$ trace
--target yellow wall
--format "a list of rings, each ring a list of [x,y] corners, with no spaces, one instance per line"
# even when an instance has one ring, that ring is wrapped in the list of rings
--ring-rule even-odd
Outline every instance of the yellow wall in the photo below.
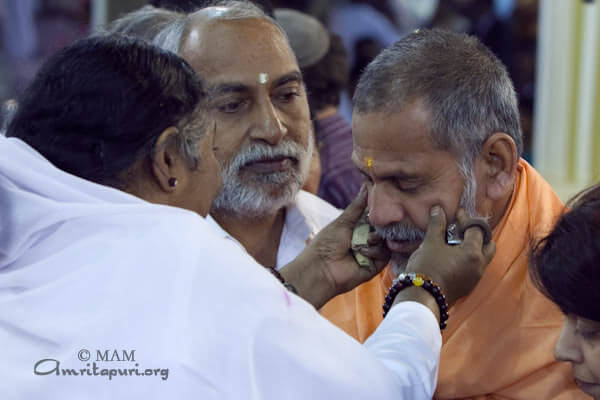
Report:
[[[534,165],[552,185],[561,197],[565,200],[590,184],[600,181],[600,6],[599,2],[585,3],[579,0],[540,0],[540,14],[536,84],[536,112],[534,126]]]

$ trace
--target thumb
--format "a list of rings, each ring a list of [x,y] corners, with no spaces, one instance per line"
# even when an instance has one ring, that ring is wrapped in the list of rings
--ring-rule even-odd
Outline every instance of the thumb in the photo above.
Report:
[[[441,206],[435,205],[430,210],[430,216],[427,228],[425,235],[425,241],[432,242],[436,242],[440,240],[444,241],[446,233],[446,216],[444,211]]]
[[[364,183],[355,199],[351,202],[341,215],[337,219],[338,223],[352,227],[356,224],[363,214],[365,210],[367,203],[367,196],[368,192]]]

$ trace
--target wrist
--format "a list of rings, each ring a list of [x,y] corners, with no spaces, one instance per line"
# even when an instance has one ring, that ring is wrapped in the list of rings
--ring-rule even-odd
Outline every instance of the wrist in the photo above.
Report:
[[[437,273],[437,271],[415,271],[408,268],[405,272],[406,274],[410,273],[415,274],[420,274],[427,277],[438,286],[439,290],[444,294],[446,298],[446,302],[450,305],[454,303],[454,301],[451,290],[449,290],[449,286],[447,285],[445,280],[442,274]]]
[[[311,304],[317,309],[321,308],[324,304],[336,295],[335,291],[319,262],[314,262],[314,260],[308,260],[301,256],[282,268],[280,272],[285,281],[294,286],[298,295]]]
[[[399,277],[395,279],[392,286],[387,293],[383,307],[383,316],[384,318],[393,305],[400,301],[406,301],[408,300],[417,301],[431,309],[438,320],[441,330],[445,329],[448,318],[448,304],[445,296],[438,285],[430,278],[421,274],[409,273],[402,273]]]
[[[397,294],[393,303],[392,307],[402,302],[410,301],[417,302],[429,308],[434,315],[439,325],[440,322],[440,309],[435,299],[431,294],[420,288],[412,286],[414,287],[409,287],[403,290]]]

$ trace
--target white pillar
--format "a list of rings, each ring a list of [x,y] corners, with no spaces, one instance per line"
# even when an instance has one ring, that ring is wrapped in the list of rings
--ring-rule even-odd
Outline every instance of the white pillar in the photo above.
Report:
[[[593,157],[600,157],[600,154],[594,155],[594,137],[600,134],[594,131],[594,115],[597,108],[595,91],[599,77],[599,72],[597,63],[600,44],[600,1],[586,2],[579,0],[540,0],[537,65],[533,147],[533,158],[536,168],[549,182],[564,201],[581,189],[590,184],[593,176]]]
[[[568,146],[569,139],[568,135],[570,116],[570,96],[572,89],[572,42],[574,38],[574,1],[554,0],[540,0],[537,60],[533,147],[534,152],[533,159],[538,170],[550,181],[567,181],[567,175],[568,153],[564,151]]]
[[[596,2],[583,2],[581,56],[579,72],[579,92],[576,116],[576,166],[576,182],[586,186],[591,180],[593,175],[592,168],[594,124],[595,104],[595,95],[597,72],[596,60],[598,55],[599,33],[600,5]]]

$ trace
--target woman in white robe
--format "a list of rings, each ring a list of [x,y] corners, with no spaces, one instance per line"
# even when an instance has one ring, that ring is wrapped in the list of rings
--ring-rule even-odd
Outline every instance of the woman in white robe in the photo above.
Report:
[[[203,219],[220,187],[219,165],[214,157],[207,98],[191,68],[175,55],[124,37],[87,39],[65,49],[44,66],[28,90],[4,138],[0,142],[0,399],[243,399],[366,399],[427,399],[434,394],[441,343],[437,303],[422,289],[404,291],[373,336],[362,346],[321,317],[304,297],[315,304],[370,278],[385,264],[387,254],[375,245],[364,251],[378,260],[374,269],[360,270],[349,251],[351,231],[367,203],[363,192],[342,216],[320,234],[281,274],[301,295],[290,293],[278,280],[250,258],[236,243],[219,237]],[[493,253],[493,245],[450,248],[444,244],[444,212],[431,217],[431,233],[423,246],[437,250],[419,254],[410,268],[436,277],[451,302],[470,291]],[[465,260],[462,270],[446,271],[441,261],[448,257]],[[471,233],[469,240],[481,243],[481,233]]]

